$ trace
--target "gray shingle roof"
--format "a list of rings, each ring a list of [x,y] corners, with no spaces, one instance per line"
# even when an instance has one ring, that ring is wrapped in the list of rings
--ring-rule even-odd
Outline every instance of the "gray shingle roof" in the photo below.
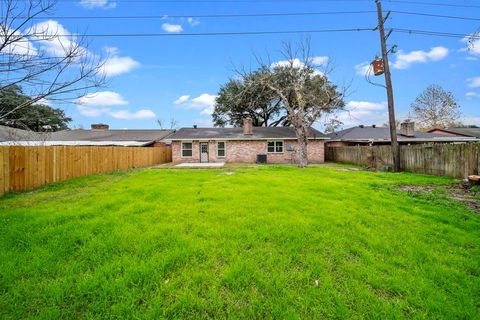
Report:
[[[162,140],[169,135],[175,130],[158,130],[154,129],[148,130],[85,130],[81,129],[69,130],[47,133],[39,133],[6,127],[0,125],[0,143],[4,145],[91,145],[106,146],[110,145],[129,146],[144,146]]]
[[[175,131],[172,130],[157,130],[153,129],[147,130],[139,130],[135,129],[131,130],[119,130],[115,129],[101,130],[92,130],[77,129],[73,130],[68,130],[51,133],[48,140],[53,141],[137,141],[142,142],[157,141],[161,140]]]
[[[243,132],[243,128],[182,128],[166,138],[169,140],[201,140],[205,139],[220,140],[252,140],[275,139],[296,139],[296,135],[294,129],[291,127],[253,127],[253,135],[245,135]],[[309,137],[311,139],[328,139],[328,137],[316,129],[310,128]]]
[[[37,140],[41,140],[44,135],[45,134],[40,133],[23,130],[0,125],[0,142],[11,141],[16,141]]]
[[[444,131],[456,134],[464,135],[467,136],[480,138],[480,128],[468,128],[463,127],[459,128],[455,128],[439,129],[437,130],[444,130]],[[432,129],[435,130],[437,129]]]
[[[363,142],[367,142],[371,141],[376,142],[386,142],[390,141],[390,129],[386,127],[373,127],[369,126],[361,127],[357,126],[329,134],[331,141]],[[397,133],[398,141],[413,141],[417,140],[428,141],[462,141],[469,140],[462,137],[458,137],[446,136],[445,134],[431,133],[416,131],[414,137],[409,137],[401,135],[399,130]]]

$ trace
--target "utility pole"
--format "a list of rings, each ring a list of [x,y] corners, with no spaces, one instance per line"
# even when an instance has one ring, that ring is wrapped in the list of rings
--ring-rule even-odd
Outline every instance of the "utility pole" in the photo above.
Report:
[[[397,137],[396,121],[395,117],[394,102],[393,90],[389,65],[388,56],[388,52],[386,46],[386,40],[384,26],[384,19],[382,11],[382,6],[380,0],[375,0],[377,8],[378,18],[378,29],[379,29],[383,63],[388,102],[389,122],[391,141],[392,153],[394,165],[394,171],[399,173],[400,169],[400,150]]]

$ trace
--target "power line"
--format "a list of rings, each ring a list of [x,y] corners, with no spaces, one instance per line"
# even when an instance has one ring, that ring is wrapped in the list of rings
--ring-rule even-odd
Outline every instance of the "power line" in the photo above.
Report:
[[[191,33],[123,33],[101,34],[83,34],[79,36],[86,37],[177,37],[200,36],[227,36],[250,35],[282,34],[312,33],[330,33],[347,32],[351,32],[374,31],[374,28],[350,28],[348,29],[329,29],[297,30],[275,31],[253,31],[231,32],[213,32]],[[56,34],[52,36],[58,38],[63,37],[71,37],[71,35]],[[32,36],[34,39],[29,41],[49,41],[36,38]]]
[[[266,13],[244,14],[222,14],[178,15],[144,15],[122,16],[58,16],[36,17],[32,19],[47,19],[45,18],[54,19],[152,19],[175,18],[221,18],[244,17],[259,17],[292,16],[304,16],[327,15],[361,14],[370,13],[376,13],[372,10],[365,10],[363,11],[339,11],[317,12],[307,12],[285,13]]]
[[[328,15],[368,14],[376,12],[372,10],[365,10],[361,11],[338,11],[316,12],[296,12],[274,13],[264,13],[242,14],[224,14],[176,15],[136,15],[128,16],[124,15],[120,16],[59,16],[33,17],[32,20],[51,19],[76,20],[86,20],[93,19],[97,20],[102,19],[110,20],[117,19],[154,19],[177,18],[231,18],[254,17],[271,17],[294,16],[305,16]],[[392,13],[407,15],[421,16],[472,21],[480,21],[480,18],[459,16],[434,14],[421,12],[402,11],[396,10],[391,10]],[[27,17],[19,17],[23,19]]]
[[[365,2],[371,2],[371,0],[116,0],[113,2],[120,3],[220,3],[270,3],[274,2],[276,3],[283,2],[281,3],[294,2],[292,3],[301,2],[313,2],[321,3],[330,2],[334,3],[343,2],[354,2],[358,3]],[[480,10],[480,5],[459,4],[455,3],[450,3],[428,2],[423,1],[403,0],[382,0],[385,2],[403,4],[423,5],[430,6],[456,7],[461,8],[479,8]],[[58,3],[69,3],[78,2],[78,0],[59,0]],[[25,1],[30,1],[28,0],[22,0]]]
[[[480,18],[468,17],[457,16],[447,15],[434,14],[418,12],[412,12],[404,11],[392,10],[393,13],[408,15],[422,16],[433,17],[451,19],[465,20],[474,21],[480,21]]]
[[[430,6],[449,7],[468,8],[475,8],[480,9],[480,5],[457,4],[449,3],[440,3],[428,2],[418,1],[398,0],[382,0],[385,2],[395,3],[404,4],[425,5]]]
[[[155,37],[174,37],[207,36],[230,36],[253,35],[284,34],[297,34],[320,33],[337,33],[375,31],[377,28],[350,28],[346,29],[323,29],[301,30],[266,31],[250,31],[228,32],[212,32],[190,33],[123,33],[101,34],[84,34],[78,35],[84,37],[130,37],[134,38]],[[395,28],[390,28],[393,32],[433,36],[456,38],[463,38],[467,37],[473,39],[473,40],[480,39],[480,36],[469,34],[435,31],[411,29]],[[48,41],[51,39],[43,40],[34,36],[30,36],[31,40],[29,41]],[[72,35],[57,34],[52,36],[56,38],[67,37],[72,37]]]
[[[401,33],[414,34],[432,36],[442,37],[459,38],[469,38],[473,40],[480,39],[480,35],[469,34],[455,33],[446,32],[434,31],[420,30],[412,29],[392,28],[393,31]]]

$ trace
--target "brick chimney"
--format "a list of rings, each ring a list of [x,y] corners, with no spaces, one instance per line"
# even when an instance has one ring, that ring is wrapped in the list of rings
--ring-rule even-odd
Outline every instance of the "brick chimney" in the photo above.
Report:
[[[253,122],[252,118],[248,117],[247,117],[243,119],[243,131],[244,135],[252,135],[253,133]]]
[[[109,129],[109,125],[100,123],[98,124],[91,124],[91,129],[94,130],[107,130]]]
[[[414,137],[415,135],[415,129],[414,122],[409,120],[406,120],[400,124],[400,134],[407,137]]]

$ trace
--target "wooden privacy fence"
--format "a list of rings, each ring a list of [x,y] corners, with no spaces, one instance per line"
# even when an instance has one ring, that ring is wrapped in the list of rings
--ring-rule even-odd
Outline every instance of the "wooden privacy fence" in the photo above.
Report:
[[[462,144],[435,144],[401,145],[401,169],[405,171],[443,176],[449,176],[457,178],[464,178],[470,175],[479,174],[480,168],[480,143],[464,143]],[[393,166],[393,160],[390,146],[347,146],[343,147],[326,147],[326,160],[336,162],[349,163],[377,168],[384,166]]]
[[[155,147],[93,147],[71,146],[9,146],[0,148],[0,195],[10,191],[20,191],[35,188],[50,183],[76,177],[125,169],[146,167],[172,161],[171,146]]]

